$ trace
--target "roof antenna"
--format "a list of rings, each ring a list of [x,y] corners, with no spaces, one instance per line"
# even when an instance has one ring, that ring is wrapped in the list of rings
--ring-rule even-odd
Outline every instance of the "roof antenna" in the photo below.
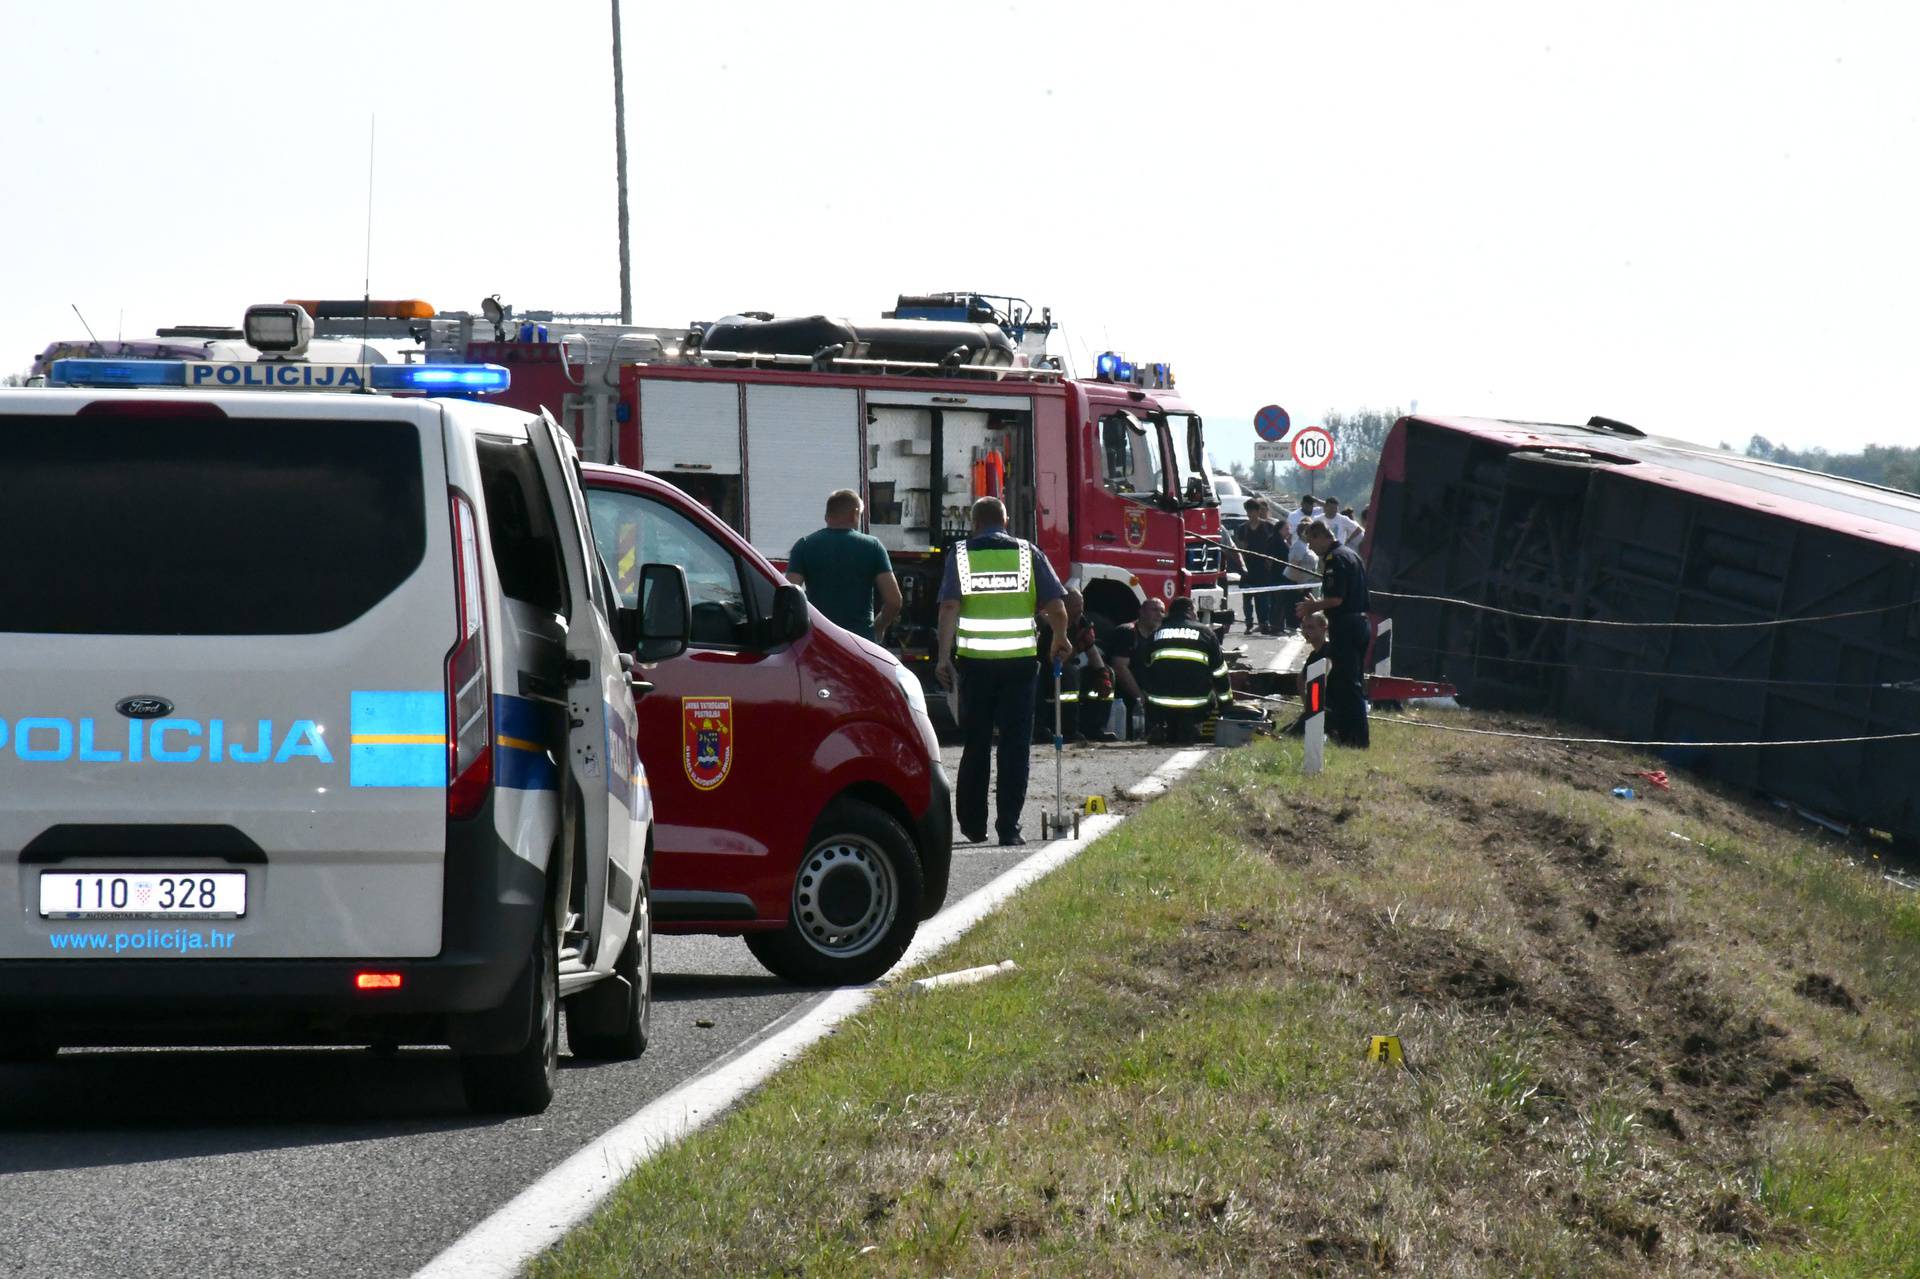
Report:
[[[71,307],[87,332],[97,355],[104,354],[104,349],[102,345],[94,334],[90,326],[85,320],[83,315],[75,304],[70,303]]]
[[[369,163],[365,260],[363,283],[363,346],[360,363],[366,364],[367,346],[369,339],[371,302],[370,279],[371,257],[371,242],[373,222],[373,203],[375,146],[377,115],[370,115],[369,140]]]

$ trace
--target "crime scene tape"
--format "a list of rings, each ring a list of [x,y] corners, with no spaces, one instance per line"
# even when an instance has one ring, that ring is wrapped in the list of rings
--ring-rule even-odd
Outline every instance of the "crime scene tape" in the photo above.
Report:
[[[1764,628],[1876,615],[1911,607],[1920,602],[1911,600],[1887,605],[1837,612],[1740,622],[1690,622],[1657,620],[1621,620],[1577,617],[1532,613],[1479,602],[1442,596],[1396,592],[1369,586],[1369,598],[1433,603],[1471,609],[1524,620],[1612,628],[1684,630],[1738,630]],[[1209,544],[1231,550],[1243,556],[1251,556],[1323,576],[1275,556],[1236,547],[1228,548],[1213,539],[1199,539]],[[1279,588],[1244,588],[1242,594]]]
[[[1370,715],[1370,722],[1397,723],[1449,732],[1568,744],[1586,744],[1649,748],[1692,748],[1705,749],[1752,748],[1866,743],[1920,738],[1920,731],[1841,737],[1750,741],[1662,741],[1580,737],[1534,734],[1503,730],[1483,729],[1394,716]]]
[[[1654,679],[1678,679],[1743,684],[1920,692],[1920,680],[1862,682],[1812,679],[1792,679],[1662,671],[1643,668],[1602,666],[1583,663],[1519,657],[1461,653],[1451,650],[1397,643],[1394,650],[1399,653],[1421,653],[1476,662],[1513,664],[1596,673],[1629,675]]]
[[[1614,628],[1684,630],[1734,630],[1764,628],[1875,615],[1913,606],[1916,601],[1824,614],[1806,615],[1741,622],[1692,622],[1649,620],[1629,621],[1529,613],[1498,606],[1440,596],[1402,593],[1369,588],[1369,596],[1392,600],[1429,602],[1473,609],[1523,620]]]

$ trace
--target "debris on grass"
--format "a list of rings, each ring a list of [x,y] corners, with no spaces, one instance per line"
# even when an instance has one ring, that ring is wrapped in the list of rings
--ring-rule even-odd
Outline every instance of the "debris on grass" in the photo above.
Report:
[[[995,964],[973,967],[917,979],[909,983],[910,988],[921,991],[975,983],[1018,969],[1014,960],[1006,960]]]

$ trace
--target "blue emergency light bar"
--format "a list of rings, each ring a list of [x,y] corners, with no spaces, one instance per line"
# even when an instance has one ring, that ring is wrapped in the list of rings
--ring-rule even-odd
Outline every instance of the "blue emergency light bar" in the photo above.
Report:
[[[49,386],[102,387],[184,387],[187,383],[185,361],[122,360],[70,358],[53,361],[47,380]]]
[[[484,394],[506,391],[510,383],[510,371],[502,366],[490,364],[466,365],[378,365],[370,366],[374,388],[380,390],[445,390]]]
[[[495,394],[509,389],[511,372],[503,366],[486,364],[318,364],[293,361],[196,361],[64,359],[55,361],[48,374],[49,386],[150,388],[179,387],[183,388],[337,392],[376,391],[455,395]]]
[[[1109,350],[1096,357],[1095,380],[1141,386],[1148,389],[1171,389],[1174,385],[1174,376],[1170,365],[1164,363],[1136,364]]]

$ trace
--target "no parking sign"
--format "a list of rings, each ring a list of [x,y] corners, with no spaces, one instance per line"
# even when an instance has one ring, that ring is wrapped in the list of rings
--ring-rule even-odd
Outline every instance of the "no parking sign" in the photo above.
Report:
[[[1254,418],[1254,428],[1258,438],[1254,447],[1255,460],[1273,462],[1286,460],[1287,452],[1284,440],[1291,426],[1289,416],[1284,408],[1276,404],[1270,404],[1258,410]]]

